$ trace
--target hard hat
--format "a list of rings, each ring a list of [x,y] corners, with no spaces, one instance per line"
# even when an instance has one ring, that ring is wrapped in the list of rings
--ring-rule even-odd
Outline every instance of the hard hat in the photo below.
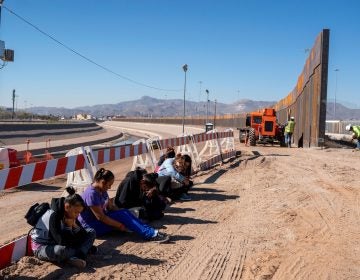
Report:
[[[292,120],[296,119],[292,116],[289,118]]]
[[[351,124],[348,124],[345,128],[346,131],[350,131],[350,130],[352,126]]]

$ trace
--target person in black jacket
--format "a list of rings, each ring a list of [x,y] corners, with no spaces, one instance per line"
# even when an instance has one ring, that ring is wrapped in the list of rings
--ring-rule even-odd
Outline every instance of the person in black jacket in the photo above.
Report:
[[[83,268],[87,265],[85,260],[88,253],[95,253],[98,249],[93,245],[96,235],[95,231],[91,228],[85,230],[77,220],[79,213],[84,209],[85,205],[81,196],[75,193],[75,191],[71,186],[66,189],[69,194],[67,197],[53,198],[51,202],[51,206],[38,221],[30,233],[31,239],[31,245],[34,255],[41,260],[56,262],[66,262],[79,268]]]
[[[153,173],[149,173],[144,169],[138,168],[135,170],[129,172],[120,184],[117,190],[115,198],[115,203],[118,208],[124,208],[128,209],[136,207],[143,207],[139,214],[139,218],[150,220],[154,220],[163,217],[163,210],[165,209],[166,205],[165,201],[159,196],[157,188],[157,181],[156,183],[157,174]]]

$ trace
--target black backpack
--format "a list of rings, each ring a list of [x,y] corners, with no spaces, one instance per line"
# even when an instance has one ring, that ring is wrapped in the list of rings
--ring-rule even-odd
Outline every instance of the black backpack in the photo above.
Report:
[[[49,203],[45,202],[40,204],[38,203],[35,204],[30,207],[25,216],[25,220],[26,219],[28,224],[32,226],[35,226],[38,221],[47,210],[51,208],[50,207]]]

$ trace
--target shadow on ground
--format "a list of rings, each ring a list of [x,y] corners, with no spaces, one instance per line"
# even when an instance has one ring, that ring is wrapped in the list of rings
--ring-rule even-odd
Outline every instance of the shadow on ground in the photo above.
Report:
[[[24,191],[46,191],[48,192],[55,191],[53,192],[58,191],[62,188],[57,186],[51,185],[45,185],[37,183],[33,183],[31,184],[26,185],[22,186],[16,188],[19,190]]]

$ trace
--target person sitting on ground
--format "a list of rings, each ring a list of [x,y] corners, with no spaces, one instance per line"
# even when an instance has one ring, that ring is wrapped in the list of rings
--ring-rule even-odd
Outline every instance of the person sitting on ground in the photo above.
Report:
[[[114,203],[114,198],[109,198],[108,191],[114,182],[114,174],[109,170],[105,170],[104,168],[100,168],[96,173],[92,184],[86,188],[82,196],[87,206],[83,212],[79,215],[79,220],[84,227],[90,227],[95,229],[97,237],[101,236],[114,230],[115,229],[122,231],[129,230],[138,233],[144,240],[155,241],[161,243],[168,241],[169,237],[167,234],[160,232],[150,226],[145,224],[131,213],[128,209],[119,209]]]
[[[168,146],[165,153],[162,155],[160,157],[156,167],[155,168],[154,172],[156,172],[160,169],[159,168],[166,159],[170,158],[174,158],[176,154],[175,153],[174,147],[170,146]]]
[[[192,173],[192,161],[191,157],[187,154],[183,154],[182,157],[181,165],[179,165],[179,172],[181,173],[190,180]]]
[[[185,157],[179,153],[175,158],[166,159],[160,167],[158,173],[160,179],[163,176],[171,176],[171,184],[166,191],[171,198],[177,200],[175,199],[186,200],[191,200],[190,196],[187,193],[191,184],[189,178],[183,175],[186,169],[186,165],[190,164],[185,162]]]
[[[55,262],[66,262],[79,268],[84,268],[86,265],[86,256],[90,253],[96,253],[97,249],[93,244],[96,236],[95,231],[91,228],[83,228],[77,219],[78,215],[84,209],[85,204],[81,196],[75,193],[75,190],[71,187],[67,187],[67,191],[69,195],[67,197],[53,198],[51,202],[51,206],[38,221],[30,233],[31,239],[31,247],[35,257],[41,260]]]
[[[156,178],[158,177],[156,173],[147,173],[146,169],[138,168],[135,170],[129,172],[121,183],[118,187],[114,201],[117,207],[130,209],[136,207],[140,207],[139,218],[149,220],[154,220],[162,218],[165,214],[163,212],[166,206],[164,199],[158,195]]]
[[[345,131],[349,131],[353,132],[352,139],[353,140],[357,139],[357,141],[356,145],[357,145],[355,150],[360,150],[360,126],[356,126],[354,125],[348,124],[345,129],[347,130]]]

